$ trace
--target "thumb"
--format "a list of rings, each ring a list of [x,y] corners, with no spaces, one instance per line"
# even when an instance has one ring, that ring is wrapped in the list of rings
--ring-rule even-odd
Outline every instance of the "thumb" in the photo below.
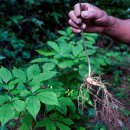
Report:
[[[104,17],[104,11],[101,10],[93,7],[89,7],[91,8],[88,8],[88,10],[84,11],[83,10],[81,14],[82,18],[87,19],[93,19],[97,20],[101,18],[103,15]]]

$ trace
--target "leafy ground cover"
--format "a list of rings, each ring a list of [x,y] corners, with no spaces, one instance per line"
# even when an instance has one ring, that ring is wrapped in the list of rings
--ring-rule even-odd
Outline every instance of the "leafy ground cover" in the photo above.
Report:
[[[84,78],[88,71],[87,62],[82,43],[81,36],[73,34],[69,28],[62,29],[67,25],[67,18],[68,12],[77,1],[63,0],[62,2],[59,0],[54,1],[52,0],[39,0],[41,1],[31,0],[20,1],[14,0],[1,0],[0,9],[0,15],[1,19],[0,24],[0,99],[0,130],[44,130],[54,130],[58,129],[63,130],[84,130],[88,129],[93,130],[116,130],[129,130],[130,124],[130,77],[129,73],[130,61],[130,49],[127,45],[116,43],[106,36],[99,34],[93,34],[85,33],[86,46],[91,60],[93,70],[96,75],[101,74],[103,79],[112,85],[108,88],[118,100],[124,104],[124,109],[121,110],[122,116],[120,120],[120,127],[112,128],[111,125],[107,126],[100,120],[95,120],[95,112],[93,106],[92,96],[88,92],[84,93],[85,97],[84,110],[79,110],[78,108],[77,97],[79,92],[79,88]],[[104,9],[110,14],[123,18],[128,18],[129,14],[127,11],[129,5],[129,1],[122,4],[123,0],[116,1],[110,0],[107,2],[103,0],[90,1]]]
[[[11,129],[15,129],[19,128],[21,130],[26,128],[27,130],[32,129],[43,128],[55,130],[56,128],[68,130],[72,128],[73,129],[84,129],[90,126],[90,129],[106,129],[104,125],[99,122],[96,127],[92,126],[87,121],[89,122],[90,118],[95,116],[93,107],[93,103],[89,94],[90,93],[85,93],[86,102],[85,103],[86,109],[82,110],[78,110],[77,103],[78,89],[83,80],[85,75],[88,72],[86,62],[87,62],[83,47],[81,38],[73,34],[69,28],[64,31],[62,30],[57,32],[61,35],[54,41],[48,41],[45,47],[36,51],[42,56],[31,61],[29,67],[25,67],[20,69],[15,67],[13,69],[9,70],[3,67],[0,68],[0,80],[1,86],[0,97],[1,95],[0,102],[1,105],[0,110],[0,117],[1,125],[4,129],[6,128]],[[129,55],[126,51],[127,46],[123,45],[112,50],[107,48],[107,51],[102,48],[99,49],[95,44],[98,37],[98,34],[84,34],[87,41],[87,46],[92,65],[96,74],[101,74],[104,72],[111,76],[114,75],[113,83],[117,84],[120,80],[120,76],[124,72],[121,69],[114,71],[116,66],[116,68],[123,66],[125,58]],[[123,93],[120,88],[117,97],[121,98],[127,95],[121,94]],[[129,116],[129,111],[124,109],[123,112],[125,116]],[[120,48],[123,52],[119,52]],[[109,88],[113,90],[115,89]]]

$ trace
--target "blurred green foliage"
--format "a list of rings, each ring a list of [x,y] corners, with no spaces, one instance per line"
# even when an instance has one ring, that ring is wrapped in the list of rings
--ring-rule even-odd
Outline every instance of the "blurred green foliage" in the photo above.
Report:
[[[19,66],[21,63],[25,63],[30,60],[30,59],[36,55],[35,50],[44,46],[45,42],[47,39],[51,39],[56,37],[57,30],[60,26],[61,29],[65,25],[67,25],[67,11],[70,6],[69,4],[69,0],[65,0],[61,2],[60,0],[51,1],[49,0],[39,0],[41,1],[35,0],[2,0],[0,6],[0,58],[1,56],[0,61],[3,65],[9,66],[9,67],[15,64]]]
[[[64,27],[68,26],[68,13],[73,7],[73,5],[80,1],[74,0],[72,1],[70,0],[20,0],[1,0],[0,9],[0,59],[0,63],[6,66],[11,67],[12,65],[16,65],[18,66],[22,64],[20,63],[27,63],[31,59],[36,56],[35,50],[43,47],[46,43],[47,39],[55,39],[57,34],[57,30],[59,29],[63,29]],[[118,0],[89,0],[89,1],[105,10],[110,14],[118,17],[125,18],[129,17],[128,9],[129,7],[129,0],[128,1]]]
[[[110,15],[112,15],[116,17],[126,19],[124,18],[129,18],[130,12],[129,14],[130,2],[129,0],[93,0],[91,1],[95,1],[94,2],[97,6],[102,8],[103,10],[108,11],[106,12]]]

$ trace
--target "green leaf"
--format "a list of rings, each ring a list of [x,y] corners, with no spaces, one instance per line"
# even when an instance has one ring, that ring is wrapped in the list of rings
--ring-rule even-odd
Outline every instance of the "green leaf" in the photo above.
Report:
[[[65,97],[61,97],[59,100],[60,104],[61,107],[63,104],[68,107],[69,107],[70,110],[74,112],[76,111],[76,106],[75,105],[70,98]]]
[[[20,94],[21,90],[13,89],[14,90],[10,91],[11,95],[15,96]]]
[[[87,103],[92,106],[94,106],[91,100],[88,100]]]
[[[32,93],[33,93],[40,89],[40,85],[34,85],[36,86],[32,86],[31,89]]]
[[[7,41],[8,39],[9,32],[4,30],[4,29],[1,28],[0,31],[0,41]]]
[[[97,52],[96,50],[92,50],[88,49],[88,53],[90,55],[88,56],[93,55]]]
[[[24,16],[22,15],[16,15],[18,16],[14,16],[10,17],[11,20],[16,24],[17,24],[24,19]]]
[[[79,67],[79,72],[80,76],[84,78],[87,73],[88,73],[87,66],[83,64],[80,64]]]
[[[71,35],[72,33],[72,31],[69,26],[66,31],[68,35]]]
[[[11,104],[6,104],[0,107],[0,120],[2,125],[3,125],[13,118],[14,118],[15,112]]]
[[[0,77],[0,83],[4,84],[3,83],[3,82]]]
[[[59,117],[58,120],[63,123],[67,125],[71,125],[75,123],[69,118]]]
[[[3,67],[1,67],[0,70],[0,77],[6,84],[10,79],[11,81],[12,76],[10,71]]]
[[[59,105],[59,104],[56,94],[53,92],[42,92],[38,94],[37,95],[42,103],[49,105]]]
[[[56,12],[57,11],[52,11],[54,12],[50,12],[52,13],[50,14],[59,25],[60,23],[59,18],[63,16],[61,14]]]
[[[74,66],[74,61],[72,60],[65,60],[63,61],[58,63],[59,68],[60,68],[64,69],[72,66],[73,64]]]
[[[55,66],[55,64],[53,63],[45,63],[42,67],[44,71],[53,70]]]
[[[33,118],[30,114],[27,114],[23,116],[21,120],[21,123],[24,124],[25,124],[29,127],[31,127],[32,126]]]
[[[49,60],[46,58],[38,58],[33,60],[32,59],[31,63],[38,63],[47,62]]]
[[[27,90],[22,90],[20,94],[21,97],[25,97],[31,94],[31,92]]]
[[[11,81],[7,84],[11,85],[15,85],[19,82],[18,79],[15,79]]]
[[[7,130],[9,129],[5,126],[0,126],[0,130]]]
[[[56,54],[55,52],[48,51],[41,49],[40,50],[36,50],[38,53],[44,56],[52,56]]]
[[[56,110],[60,112],[62,114],[66,115],[67,113],[67,105],[63,102],[60,100],[59,101],[60,106],[56,106]]]
[[[30,127],[26,124],[22,124],[19,128],[18,130],[30,130]]]
[[[25,86],[24,83],[19,82],[17,85],[17,89],[22,91],[25,90]]]
[[[56,72],[52,71],[44,71],[46,72],[42,73],[35,77],[34,76],[33,80],[28,84],[32,86],[33,85],[38,85],[42,82],[50,79],[56,75]]]
[[[89,48],[92,49],[96,49],[93,44],[95,44],[91,41],[87,41],[87,45],[86,46],[89,50]]]
[[[40,69],[38,65],[36,64],[32,65],[27,69],[27,76],[28,80],[30,80],[36,76],[40,74]]]
[[[58,53],[59,53],[59,47],[58,46],[55,42],[49,41],[46,43],[51,47]]]
[[[12,72],[14,76],[22,82],[25,83],[26,81],[26,76],[25,72],[20,69],[14,68]]]
[[[36,124],[36,128],[41,127],[45,127],[46,129],[47,130],[56,130],[56,126],[54,122],[54,120],[53,122],[50,118],[46,117],[45,119],[40,121]]]
[[[37,27],[41,28],[44,24],[44,22],[43,21],[38,19],[34,17],[31,17],[30,19]]]
[[[54,105],[46,105],[46,111],[48,112],[54,110],[56,110],[62,114],[66,115],[67,113],[67,107],[73,107],[73,104],[72,106],[73,102],[71,105],[70,106],[68,102],[67,104],[64,100],[66,99],[61,99],[63,98],[59,99],[59,102],[60,106]],[[76,111],[75,110],[75,105],[74,108],[70,109],[72,111]],[[67,99],[68,99],[68,98],[67,97]],[[69,100],[69,102],[70,102],[70,101]],[[74,110],[73,110],[73,109],[74,109]]]
[[[50,85],[50,88],[54,91],[52,92],[56,93],[57,97],[62,96],[60,95],[64,94],[65,90],[63,87],[57,86],[61,84],[58,84],[54,86],[52,84],[52,89]],[[48,85],[48,87],[49,87],[49,86]]]
[[[69,54],[71,51],[71,45],[70,45],[65,42],[59,44],[60,51],[60,55],[64,56],[65,54]]]
[[[13,100],[12,105],[18,112],[22,112],[25,108],[25,102],[20,100],[15,100],[17,101],[14,101]]]
[[[45,127],[46,124],[45,121],[47,117],[43,120],[37,121],[35,128],[35,129],[41,127]]]
[[[82,44],[76,44],[78,45],[73,45],[72,48],[72,52],[74,56],[75,57],[79,55],[83,50],[83,48]]]
[[[90,96],[88,92],[86,90],[84,93],[83,91],[84,97],[87,101],[90,100]]]
[[[67,36],[67,33],[64,31],[60,31],[62,30],[58,31],[58,33],[64,36]]]
[[[77,130],[86,130],[86,128],[82,127],[81,127]]]
[[[0,95],[0,105],[2,105],[4,103],[9,101],[9,98],[6,96]]]
[[[92,37],[94,38],[94,39],[98,37],[99,35],[96,33],[85,33],[85,36],[89,37],[87,36]]]
[[[60,122],[56,122],[56,126],[61,130],[71,130],[68,126]]]
[[[94,37],[90,36],[87,35],[87,40],[92,42],[95,43],[95,41]]]
[[[45,127],[46,125],[46,130],[56,130],[56,126],[54,122],[49,119],[46,121]]]
[[[58,38],[57,37],[57,42],[62,43],[60,42],[65,42],[67,38],[66,36],[62,36]]]
[[[9,83],[9,84],[4,86],[4,87],[6,90],[10,90],[14,89],[14,85]]]
[[[73,125],[75,123],[69,118],[63,118],[61,121],[68,125]]]
[[[31,96],[27,98],[25,102],[26,106],[26,108],[31,115],[32,115],[35,120],[36,120],[36,117],[40,109],[40,103],[39,99],[35,96]]]
[[[53,110],[56,110],[56,106],[52,105],[46,105],[46,111],[47,113]]]

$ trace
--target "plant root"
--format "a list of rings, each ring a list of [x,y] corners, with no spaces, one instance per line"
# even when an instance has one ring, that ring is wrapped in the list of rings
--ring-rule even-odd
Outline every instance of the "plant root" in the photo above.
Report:
[[[96,114],[96,118],[99,119],[100,119],[107,125],[121,126],[121,121],[120,119],[121,115],[119,111],[122,106],[122,105],[119,101],[114,98],[112,94],[108,92],[107,87],[110,84],[105,83],[101,81],[101,76],[97,77],[88,76],[84,81],[80,87],[80,89],[78,97],[78,108],[83,110],[85,106],[86,98],[86,93],[89,93],[93,98],[93,104]]]
[[[107,85],[110,85],[101,80],[101,76],[97,77],[93,77],[92,74],[92,72],[90,60],[88,53],[88,51],[86,47],[86,43],[84,35],[83,22],[82,17],[81,19],[81,33],[83,44],[84,50],[86,54],[86,56],[88,63],[88,75],[85,79],[81,86],[80,87],[78,98],[78,108],[83,110],[84,109],[86,100],[90,100],[87,98],[89,98],[88,93],[93,96],[93,105],[95,109],[96,115],[97,118],[101,118],[101,119],[105,124],[116,125],[121,125],[120,117],[120,113],[119,111],[122,104],[114,98],[112,94],[109,93],[107,89]],[[80,17],[82,11],[81,0],[80,2]]]

